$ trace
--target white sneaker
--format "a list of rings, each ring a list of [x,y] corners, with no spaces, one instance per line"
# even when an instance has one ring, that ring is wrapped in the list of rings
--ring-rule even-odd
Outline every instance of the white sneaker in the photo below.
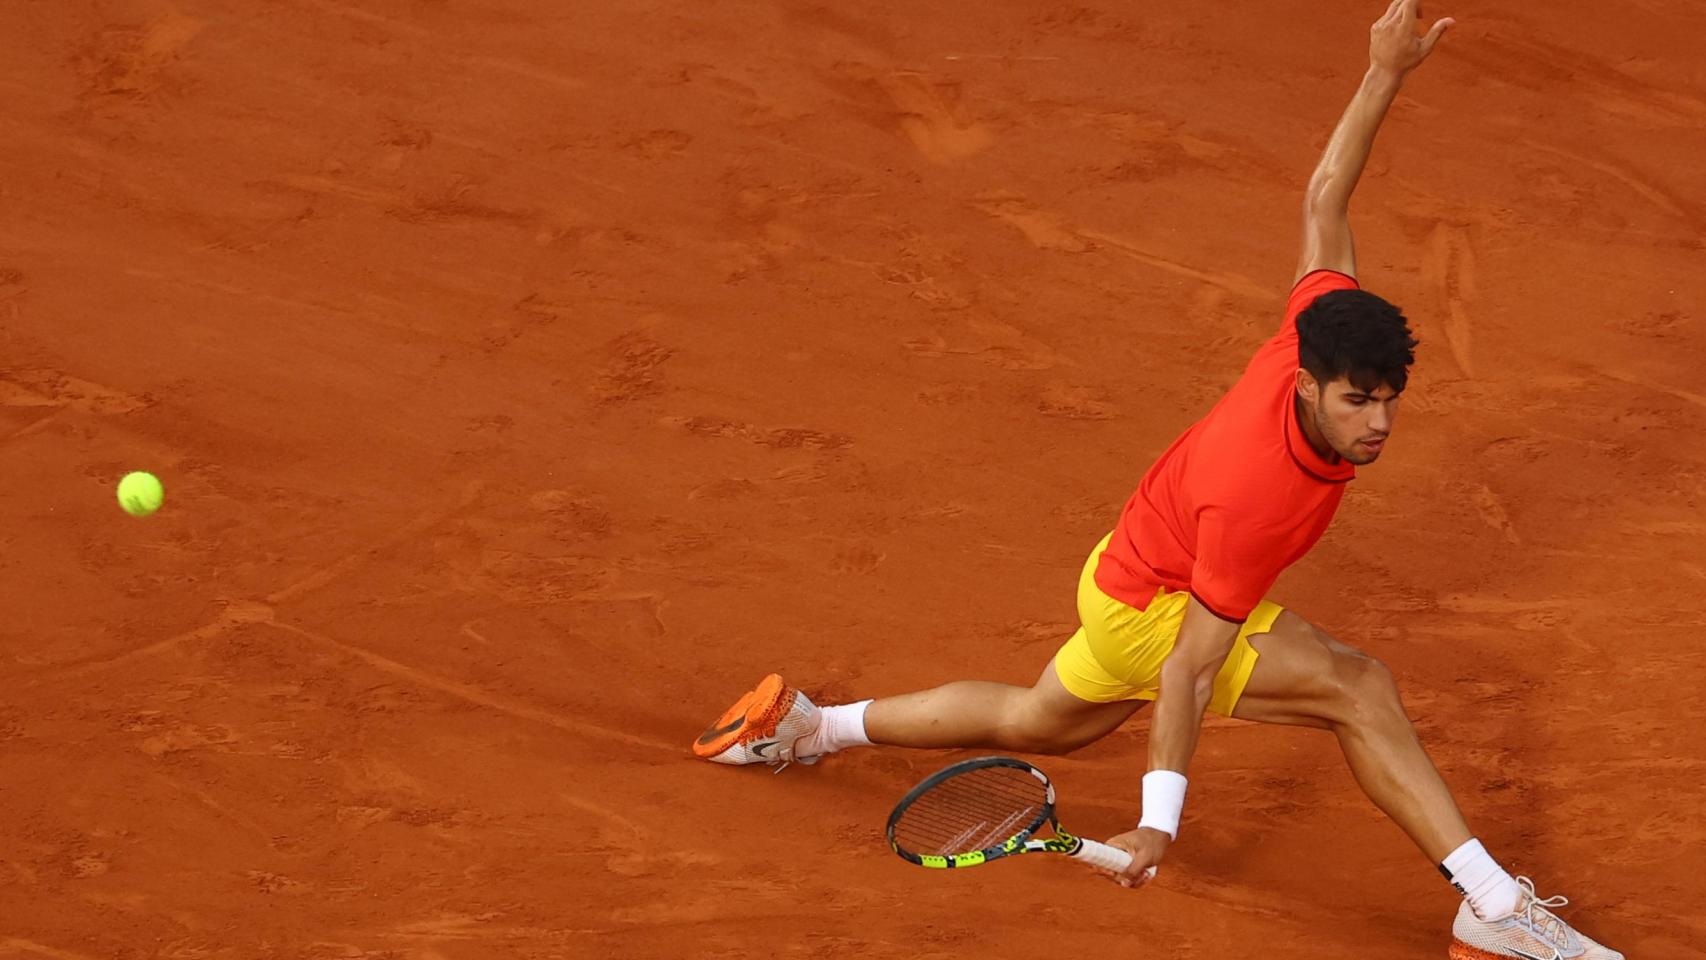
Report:
[[[778,674],[770,674],[743,696],[697,738],[692,749],[697,756],[714,762],[738,765],[764,763],[784,767],[790,763],[814,764],[819,756],[802,757],[795,754],[796,742],[818,729],[822,711],[799,691],[786,685]]]
[[[1461,905],[1453,926],[1454,941],[1448,952],[1450,960],[1502,960],[1507,957],[1522,960],[1624,960],[1624,954],[1603,946],[1576,931],[1549,910],[1568,904],[1567,897],[1557,896],[1542,900],[1536,897],[1533,882],[1526,877],[1516,877],[1523,894],[1517,910],[1504,918],[1488,921],[1477,918],[1466,899]]]

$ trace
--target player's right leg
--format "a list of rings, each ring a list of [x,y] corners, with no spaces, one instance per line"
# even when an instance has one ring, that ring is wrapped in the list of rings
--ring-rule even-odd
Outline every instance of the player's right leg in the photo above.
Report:
[[[733,764],[793,762],[814,763],[818,757],[853,746],[874,744],[921,748],[986,748],[1028,753],[1062,754],[1091,743],[1117,728],[1144,702],[1136,699],[1097,704],[1079,698],[1064,688],[1051,662],[1031,688],[984,681],[958,681],[924,691],[821,709],[775,674],[765,678],[707,729],[694,744],[695,753],[704,759]]]
[[[871,743],[920,748],[989,748],[1028,753],[1059,754],[1079,748],[1113,731],[1153,695],[1128,682],[1129,659],[1160,665],[1177,629],[1179,603],[1155,604],[1149,612],[1132,609],[1101,593],[1094,583],[1094,570],[1108,540],[1104,538],[1081,569],[1077,601],[1082,626],[1030,687],[982,681],[959,681],[928,690],[877,700],[822,708],[772,674],[717,719],[694,743],[694,752],[702,758],[729,764],[809,762],[826,753]]]

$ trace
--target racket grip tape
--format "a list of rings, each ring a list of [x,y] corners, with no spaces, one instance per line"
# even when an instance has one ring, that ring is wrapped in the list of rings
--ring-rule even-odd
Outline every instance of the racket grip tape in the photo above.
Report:
[[[1122,850],[1094,840],[1083,839],[1079,848],[1072,855],[1094,866],[1114,872],[1122,872],[1131,865],[1132,857]]]
[[[1078,850],[1073,852],[1072,856],[1096,867],[1119,873],[1129,868],[1132,862],[1132,856],[1123,850],[1094,840],[1082,839]],[[1152,866],[1147,872],[1147,877],[1153,878],[1157,870]]]

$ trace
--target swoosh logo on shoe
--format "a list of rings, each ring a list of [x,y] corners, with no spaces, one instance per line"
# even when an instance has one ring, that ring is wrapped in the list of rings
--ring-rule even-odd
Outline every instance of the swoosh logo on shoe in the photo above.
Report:
[[[767,760],[772,759],[767,752],[779,745],[779,741],[772,740],[768,741],[759,741],[750,745],[751,752],[761,758]],[[1550,958],[1536,958],[1536,960],[1550,960]]]
[[[1563,955],[1555,947],[1551,956],[1541,956],[1533,954],[1516,947],[1507,948],[1514,954],[1527,960],[1563,960]]]
[[[697,743],[707,744],[720,737],[738,730],[745,723],[746,717],[742,715],[723,727],[715,727],[709,728],[699,736]]]

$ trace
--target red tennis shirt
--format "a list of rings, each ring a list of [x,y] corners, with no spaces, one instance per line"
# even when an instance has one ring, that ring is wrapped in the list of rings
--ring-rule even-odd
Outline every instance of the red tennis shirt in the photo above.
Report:
[[[1160,587],[1188,591],[1224,620],[1244,621],[1285,568],[1303,556],[1327,529],[1355,466],[1336,457],[1330,462],[1312,448],[1294,414],[1295,372],[1299,368],[1296,317],[1324,292],[1358,287],[1353,277],[1330,271],[1316,271],[1299,280],[1289,297],[1284,327],[1258,350],[1240,379],[1204,418],[1185,431],[1150,468],[1126,506],[1095,571],[1095,581],[1104,593],[1133,607],[1146,608]]]

